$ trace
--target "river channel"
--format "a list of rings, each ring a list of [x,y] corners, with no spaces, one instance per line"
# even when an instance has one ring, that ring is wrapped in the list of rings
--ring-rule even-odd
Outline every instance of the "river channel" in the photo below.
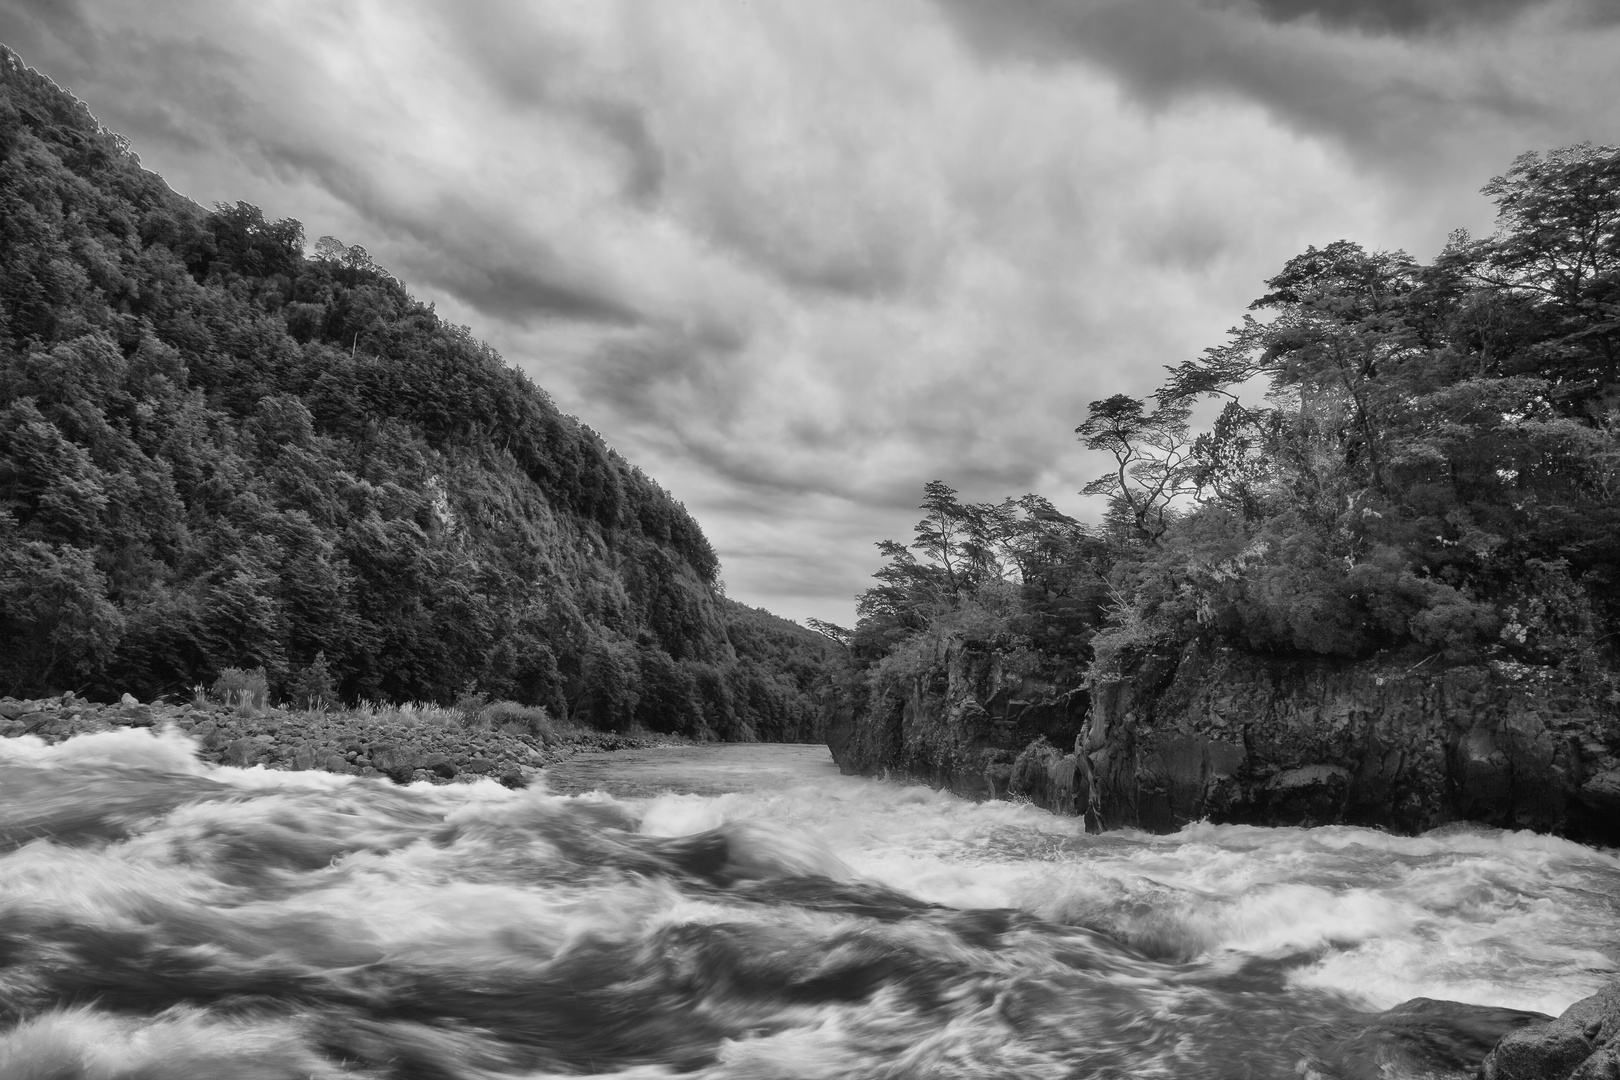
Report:
[[[197,761],[184,737],[124,730],[47,747],[10,739],[0,750],[0,1069],[6,1080],[180,1078],[471,1080],[589,1075],[629,1077],[1381,1077],[1466,1075],[1494,1037],[1534,1013],[1557,1013],[1620,971],[1620,856],[1555,838],[1461,826],[1411,838],[1354,828],[1284,829],[1197,825],[1170,836],[1084,833],[1080,823],[1012,802],[973,803],[908,782],[839,776],[824,746],[677,747],[575,756],[520,792],[491,783],[403,787],[354,777],[214,768]]]

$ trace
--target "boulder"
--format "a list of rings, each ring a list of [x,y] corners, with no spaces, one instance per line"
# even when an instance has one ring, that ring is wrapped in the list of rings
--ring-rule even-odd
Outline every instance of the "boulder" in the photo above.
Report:
[[[1595,994],[1572,1005],[1557,1018],[1519,1029],[1504,1036],[1485,1059],[1481,1069],[1482,1080],[1620,1080],[1620,978]]]
[[[1390,1076],[1474,1077],[1482,1059],[1504,1035],[1552,1019],[1544,1014],[1504,1008],[1480,1006],[1419,997],[1372,1017],[1361,1029],[1326,1046],[1323,1056],[1329,1065],[1328,1074],[1347,1080],[1386,1080]]]
[[[419,756],[415,762],[417,769],[444,779],[451,779],[457,775],[458,769],[456,765],[448,755],[442,752],[431,752]]]
[[[397,783],[410,783],[417,767],[415,763],[416,753],[412,748],[389,742],[380,742],[372,744],[369,755],[370,765],[381,773],[387,775]]]
[[[241,737],[232,741],[224,748],[223,764],[241,767],[251,766],[259,760],[260,745],[253,737]]]

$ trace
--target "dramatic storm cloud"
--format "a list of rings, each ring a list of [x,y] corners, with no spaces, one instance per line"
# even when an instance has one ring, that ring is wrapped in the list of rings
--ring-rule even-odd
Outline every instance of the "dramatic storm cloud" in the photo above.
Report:
[[[1074,493],[1096,470],[1072,436],[1090,398],[1152,390],[1162,368],[1214,343],[1286,257],[1341,237],[1430,257],[1452,228],[1489,229],[1491,208],[1476,190],[1523,150],[1620,138],[1617,8],[1599,0],[1006,0],[616,3],[422,2],[0,1],[0,39],[82,98],[178,190],[203,203],[242,199],[368,250],[450,318],[465,323],[686,502],[717,545],[732,595],[791,616],[851,621],[852,599],[877,563],[872,540],[908,535],[923,482],[942,478],[976,500],[1039,491],[1077,515],[1097,512]]]

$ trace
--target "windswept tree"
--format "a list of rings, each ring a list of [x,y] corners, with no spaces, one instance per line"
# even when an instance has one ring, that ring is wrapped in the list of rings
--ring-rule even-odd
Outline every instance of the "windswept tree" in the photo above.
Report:
[[[1088,449],[1106,452],[1114,458],[1116,467],[1086,485],[1081,493],[1088,495],[1104,494],[1121,507],[1136,540],[1155,547],[1169,527],[1176,499],[1192,490],[1188,426],[1190,407],[1179,397],[1160,401],[1151,412],[1142,400],[1121,394],[1088,405],[1088,419],[1075,430]]]

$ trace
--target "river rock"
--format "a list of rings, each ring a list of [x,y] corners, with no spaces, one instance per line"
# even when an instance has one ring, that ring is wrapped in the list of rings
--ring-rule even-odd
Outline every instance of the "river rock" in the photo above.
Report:
[[[1372,1017],[1360,1031],[1335,1041],[1323,1052],[1329,1066],[1328,1074],[1346,1080],[1387,1080],[1392,1076],[1426,1077],[1432,1080],[1470,1080],[1477,1075],[1481,1060],[1507,1035],[1553,1019],[1544,1014],[1505,1008],[1480,1006],[1419,997]]]
[[[1486,1058],[1481,1069],[1482,1080],[1620,1080],[1620,979],[1616,979],[1596,994],[1575,1003],[1556,1018],[1505,1035]]]
[[[230,742],[225,748],[223,759],[224,764],[241,767],[251,766],[258,761],[260,752],[260,745],[253,737],[241,737]]]

